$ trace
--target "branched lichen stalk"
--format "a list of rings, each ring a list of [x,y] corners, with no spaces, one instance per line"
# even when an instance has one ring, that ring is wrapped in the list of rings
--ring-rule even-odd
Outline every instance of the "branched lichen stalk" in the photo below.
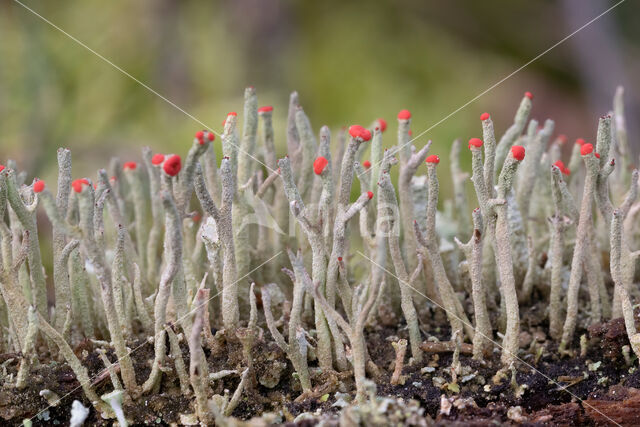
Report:
[[[403,235],[404,251],[406,258],[407,269],[411,271],[416,268],[417,262],[417,258],[413,256],[417,250],[417,245],[416,238],[413,232],[413,223],[415,219],[415,214],[411,188],[411,180],[418,168],[426,160],[431,144],[430,140],[423,148],[416,152],[412,153],[405,153],[405,149],[401,149],[400,153],[398,187],[398,195],[402,230],[404,231]]]
[[[390,180],[389,174],[382,173],[378,184],[380,188],[380,196],[383,201],[391,211],[388,210],[384,216],[387,222],[387,239],[390,252],[396,275],[398,277],[401,294],[401,305],[402,311],[408,326],[410,342],[411,352],[413,358],[416,363],[422,362],[422,352],[420,345],[422,341],[418,322],[417,313],[414,305],[411,286],[409,280],[409,275],[400,250],[398,231],[397,202],[395,191]]]
[[[161,366],[165,358],[166,350],[165,327],[167,306],[171,289],[171,285],[180,268],[182,255],[182,232],[181,223],[175,203],[170,193],[163,191],[161,195],[165,212],[165,237],[164,248],[165,266],[163,270],[155,299],[154,316],[155,323],[154,330],[154,359],[151,373],[143,386],[143,392],[147,393],[153,389],[162,376]]]
[[[597,160],[598,168],[598,172],[595,185],[595,197],[596,203],[603,218],[608,226],[610,225],[612,213],[614,208],[610,198],[608,180],[610,174],[612,173],[615,162],[609,156],[613,136],[611,126],[611,117],[607,115],[600,118],[598,126],[597,139],[595,150],[599,155]]]
[[[440,252],[439,236],[436,230],[436,218],[439,189],[439,184],[436,169],[439,159],[436,155],[427,159],[428,194],[425,233],[419,233],[419,228],[414,225],[414,231],[421,245],[426,251],[432,267],[437,287],[450,324],[452,334],[458,331],[461,335],[464,331],[471,340],[474,335],[474,330],[466,315],[462,306],[458,299],[446,273]]]
[[[289,158],[285,157],[278,162],[281,171],[281,175],[285,193],[290,203],[292,213],[299,223],[309,242],[312,252],[312,275],[314,282],[321,284],[321,292],[325,293],[322,286],[326,279],[326,252],[321,228],[317,225],[313,225],[305,209],[301,194],[294,182]],[[332,369],[332,359],[331,333],[325,318],[316,301],[315,322],[318,338],[317,356],[320,366],[324,369]],[[322,170],[316,169],[324,180],[330,179],[331,170],[327,165]]]
[[[290,252],[291,259],[296,275],[296,279],[302,281],[308,292],[312,293],[314,299],[318,301],[326,316],[334,320],[337,325],[345,332],[352,346],[352,361],[356,386],[356,399],[359,404],[363,404],[366,400],[367,395],[366,378],[366,369],[367,353],[364,335],[364,326],[371,310],[378,296],[379,289],[375,283],[366,290],[366,298],[358,311],[354,313],[354,318],[350,323],[330,305],[327,301],[319,292],[319,283],[313,284],[303,265],[301,256],[294,258]]]
[[[614,284],[619,297],[627,334],[633,350],[636,355],[640,358],[640,334],[637,333],[633,304],[631,299],[629,290],[632,284],[635,264],[634,259],[623,236],[622,225],[624,214],[621,209],[617,209],[612,212],[612,217],[610,237],[611,253],[611,273]]]
[[[486,356],[490,353],[492,345],[492,329],[486,303],[486,290],[482,280],[482,252],[483,244],[482,240],[483,224],[481,210],[477,207],[473,212],[473,225],[474,229],[473,234],[469,241],[463,244],[456,238],[456,243],[464,253],[469,266],[469,270],[472,286],[472,296],[474,308],[475,326],[475,330],[473,338],[473,358],[479,360]]]
[[[499,177],[497,196],[498,200],[506,202],[495,204],[496,219],[495,223],[494,240],[495,255],[500,277],[500,284],[506,310],[507,320],[505,333],[503,341],[503,348],[501,359],[504,366],[508,366],[517,359],[518,341],[520,330],[520,321],[518,300],[516,290],[512,256],[508,214],[506,201],[507,193],[511,190],[516,170],[519,164],[524,157],[524,148],[517,146],[513,146],[511,152],[505,161]]]
[[[26,206],[17,186],[15,172],[10,169],[5,171],[6,177],[7,200],[24,229],[29,232],[30,238],[32,243],[29,248],[28,259],[29,269],[33,292],[35,305],[39,313],[46,319],[48,319],[47,301],[46,292],[46,283],[39,244],[38,233],[36,224],[35,213]]]
[[[586,261],[586,257],[589,244],[589,228],[593,227],[592,214],[592,207],[599,165],[591,144],[586,144],[582,146],[582,155],[587,169],[582,200],[576,234],[576,239],[571,266],[571,270],[567,294],[567,312],[563,330],[560,347],[563,351],[570,345],[577,321],[578,303],[578,293],[582,276],[583,266]]]
[[[224,158],[220,166],[222,185],[222,193],[220,210],[214,203],[207,189],[201,170],[196,170],[195,183],[196,194],[203,208],[216,222],[224,250],[223,270],[222,315],[224,327],[232,334],[237,327],[239,320],[238,293],[236,284],[238,274],[236,268],[234,237],[232,227],[232,209],[236,183],[232,170],[230,158]]]
[[[338,263],[345,255],[345,245],[346,227],[348,219],[345,214],[349,208],[349,201],[353,179],[355,156],[361,144],[364,140],[360,137],[351,136],[343,157],[341,166],[340,179],[335,210],[336,214],[333,230],[333,238],[331,254],[329,258],[326,285],[326,297],[329,304],[333,307],[335,306],[335,300],[339,268]]]
[[[95,270],[96,275],[100,284],[102,300],[107,320],[110,336],[120,363],[123,382],[128,392],[135,396],[138,392],[132,362],[127,349],[115,306],[111,277],[111,273],[106,264],[104,249],[99,247],[96,241],[94,226],[94,215],[103,215],[101,210],[96,212],[94,208],[95,199],[92,185],[81,183],[79,189],[78,196],[80,219],[80,226],[82,234],[82,245],[89,259]]]
[[[303,307],[303,302],[305,290],[303,282],[294,277],[293,300],[292,302],[288,330],[288,344],[276,327],[271,308],[271,295],[266,287],[262,287],[262,299],[266,323],[277,345],[285,352],[292,363],[297,374],[304,394],[311,391],[311,384],[308,371],[306,341],[302,342],[297,340],[298,331],[302,329],[301,322],[301,315]],[[295,255],[290,254],[291,258],[299,259]]]

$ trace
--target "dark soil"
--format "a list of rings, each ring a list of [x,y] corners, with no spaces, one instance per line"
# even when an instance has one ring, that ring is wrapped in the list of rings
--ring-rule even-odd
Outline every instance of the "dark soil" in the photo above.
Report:
[[[610,322],[591,326],[588,331],[578,331],[576,338],[585,333],[590,338],[586,356],[560,357],[556,347],[536,326],[522,327],[529,331],[522,336],[520,357],[528,363],[517,365],[516,385],[512,384],[510,371],[500,380],[494,382],[493,378],[500,363],[498,350],[483,361],[472,360],[470,355],[460,354],[460,362],[466,373],[458,376],[459,391],[450,389],[452,352],[425,354],[424,364],[419,367],[404,365],[404,385],[390,385],[395,355],[391,342],[406,337],[406,330],[397,325],[369,327],[367,331],[368,352],[381,373],[375,380],[378,396],[390,396],[419,402],[427,421],[442,425],[474,425],[507,424],[542,425],[605,425],[612,419],[619,423],[632,425],[640,411],[640,371],[635,368],[637,360],[627,367],[621,348],[628,343],[622,318]],[[340,408],[335,406],[336,392],[353,392],[354,387],[351,373],[320,372],[311,362],[312,380],[317,392],[313,398],[297,401],[300,392],[291,364],[266,331],[258,339],[253,349],[255,379],[275,364],[286,364],[276,387],[268,388],[254,379],[232,416],[244,420],[269,412],[282,412],[288,422],[303,412],[321,413],[337,419]],[[76,399],[90,407],[73,373],[67,365],[53,360],[47,363],[41,360],[41,364],[33,368],[26,389],[19,392],[6,383],[0,387],[0,419],[16,426],[25,418],[34,417],[33,425],[66,425],[69,421],[71,402]],[[179,422],[179,415],[193,413],[192,398],[181,395],[177,377],[171,372],[164,375],[161,389],[156,393],[125,404],[125,414],[137,424],[166,425]],[[241,371],[246,366],[240,344],[235,340],[227,342],[223,337],[214,349],[205,348],[210,373],[225,369]],[[129,343],[131,348],[141,347],[134,352],[134,365],[139,385],[146,379],[150,371],[149,360],[153,359],[153,346],[143,341]],[[92,378],[104,372],[104,366],[91,342],[85,340],[75,350]],[[212,391],[218,394],[233,393],[239,382],[239,375],[230,375],[212,384]],[[0,363],[15,359],[5,364],[7,373],[16,375],[19,364],[19,354],[0,355]],[[47,388],[62,398],[59,405],[47,408],[48,403],[38,392]],[[98,395],[108,392],[113,388],[107,374],[94,384]],[[112,421],[100,419],[92,409],[86,425],[111,425]],[[441,412],[443,394],[453,404],[447,415]],[[445,327],[436,336],[443,340],[449,335]],[[183,358],[188,367],[188,349],[183,346]],[[543,347],[541,356],[536,360],[535,349]],[[509,415],[509,409],[516,406],[522,407],[513,414]],[[109,359],[115,361],[114,352],[107,352]],[[536,339],[538,346],[532,349],[530,341]],[[579,353],[579,337],[573,347]],[[425,330],[438,330],[432,325],[426,325]],[[420,372],[423,366],[429,367],[430,372]],[[174,365],[167,359],[167,367]]]

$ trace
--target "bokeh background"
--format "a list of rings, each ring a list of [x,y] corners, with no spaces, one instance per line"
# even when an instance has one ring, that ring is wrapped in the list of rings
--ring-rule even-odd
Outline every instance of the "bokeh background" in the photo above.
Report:
[[[255,85],[262,105],[273,104],[280,154],[284,154],[284,125],[289,92],[297,90],[316,130],[325,123],[335,130],[353,123],[367,125],[380,116],[391,123],[385,141],[390,146],[395,140],[395,115],[402,107],[412,110],[414,136],[433,125],[616,3],[603,0],[377,1],[373,2],[244,0],[221,2],[170,0],[71,0],[67,1],[21,0],[24,4],[218,132],[228,111],[242,111],[243,87]],[[202,126],[12,0],[0,0],[0,164],[12,157],[33,176],[54,179],[58,146],[72,148],[75,176],[93,176],[97,167],[105,167],[113,154],[128,160],[139,160],[141,145],[151,145],[156,151],[186,153],[194,132]],[[535,93],[533,118],[555,118],[557,132],[576,138],[594,139],[598,117],[608,112],[616,85],[625,84],[630,140],[638,157],[640,82],[640,1],[628,0],[426,133],[416,144],[434,140],[433,151],[446,159],[452,139],[481,135],[480,113],[490,111],[499,134],[509,125],[524,90]],[[443,189],[449,185],[443,176]]]

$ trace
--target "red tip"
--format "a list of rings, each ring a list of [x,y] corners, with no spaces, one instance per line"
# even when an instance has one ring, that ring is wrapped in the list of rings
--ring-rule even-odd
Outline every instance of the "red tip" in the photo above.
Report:
[[[258,113],[263,113],[272,112],[273,110],[273,106],[263,106],[258,109]]]
[[[123,166],[123,170],[134,170],[137,168],[137,164],[138,163],[130,161],[132,162],[125,162]]]
[[[562,134],[561,134],[557,136],[558,141],[562,144],[564,144],[568,141],[568,137],[566,135]]]
[[[35,182],[33,184],[33,189],[34,193],[39,193],[43,191],[45,187],[45,182],[36,178]]]
[[[490,114],[485,112],[486,113],[481,114],[480,118],[483,122],[484,121],[490,118]]]
[[[564,163],[560,160],[559,160],[554,163],[554,164],[562,173],[566,175],[570,175],[570,170],[567,168],[566,168]]]
[[[362,165],[365,169],[369,169],[371,166],[371,162],[369,160],[365,160],[362,164]]]
[[[530,99],[531,100],[533,99],[533,95],[532,93],[527,91],[528,92],[525,92],[524,96]]]
[[[110,179],[111,182],[115,182],[117,178],[115,177],[117,176],[111,176]]]
[[[375,194],[371,191],[368,191],[367,194],[369,199],[372,199],[374,195]]]
[[[202,146],[205,142],[205,136],[209,141],[213,141],[215,139],[215,135],[211,132],[205,130],[196,132],[195,137],[199,142]]]
[[[599,159],[600,158],[600,154],[596,152],[594,155],[595,155],[595,157]]]
[[[588,143],[584,143],[581,147],[581,155],[587,155],[593,152],[593,144]]]
[[[5,166],[0,164],[0,172],[2,172],[5,168]]]
[[[195,214],[192,218],[193,221],[195,222],[199,222],[201,218],[201,215],[197,213],[198,214]]]
[[[163,165],[163,169],[167,175],[172,176],[176,176],[181,169],[181,157],[174,154],[165,160]]]
[[[425,162],[428,163],[438,164],[440,161],[440,160],[439,156],[435,155],[431,155],[426,158]]]
[[[314,172],[317,175],[321,175],[324,170],[328,164],[328,160],[325,157],[321,156],[315,159],[313,166]]]
[[[158,154],[153,155],[151,161],[153,165],[157,165],[161,164],[164,160],[165,156],[162,154],[158,153]]]
[[[408,133],[409,136],[411,137],[413,134],[412,130],[409,130]]]
[[[229,116],[235,116],[233,117],[237,116],[237,113],[235,112],[230,112],[229,114],[228,112],[227,118],[224,119],[222,123],[223,127],[225,125],[226,121]]]
[[[524,159],[525,155],[525,148],[522,146],[515,146],[511,147],[511,152],[513,156],[516,160],[521,161]]]
[[[575,143],[582,146],[583,145],[585,144],[585,140],[581,138],[577,138],[579,139],[576,139]]]
[[[379,125],[381,133],[385,131],[387,127],[387,123],[385,119],[379,118],[377,121]]]
[[[349,127],[349,134],[354,138],[359,138],[363,140],[364,141],[369,141],[371,137],[371,132],[365,128],[359,125],[353,125]]]
[[[398,117],[399,120],[409,120],[411,117],[411,112],[408,110],[404,109],[399,112],[397,117]]]
[[[468,143],[468,147],[470,150],[472,146],[477,148],[482,147],[483,143],[483,141],[479,138],[471,138]]]
[[[85,178],[81,178],[83,179],[77,179],[73,181],[71,185],[72,185],[73,190],[78,193],[82,192],[84,185],[89,185],[89,181]]]
[[[343,258],[342,257],[338,257],[338,261],[341,262],[342,262]]]

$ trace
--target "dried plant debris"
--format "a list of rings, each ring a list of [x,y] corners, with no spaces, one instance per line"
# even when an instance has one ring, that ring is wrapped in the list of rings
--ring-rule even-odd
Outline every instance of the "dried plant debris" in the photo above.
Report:
[[[468,140],[469,155],[459,139],[451,145],[452,195],[439,188],[445,158],[431,152],[432,144],[411,139],[412,112],[403,109],[397,116],[397,138],[389,144],[386,120],[376,119],[368,126],[353,125],[333,135],[324,125],[317,136],[296,92],[290,96],[286,141],[288,155],[277,159],[272,106],[258,107],[256,89],[246,88],[243,114],[228,113],[221,136],[208,130],[197,131],[186,153],[161,154],[145,146],[140,162],[113,159],[93,177],[73,177],[71,151],[59,148],[57,184],[32,178],[10,159],[0,169],[0,417],[6,423],[32,425],[182,424],[257,425],[292,422],[331,425],[632,424],[638,419],[640,338],[637,307],[640,251],[638,176],[628,143],[621,88],[616,91],[612,113],[600,118],[594,144],[579,137],[571,148],[565,135],[554,136],[554,122],[530,119],[534,96],[527,91],[519,103],[512,124],[499,136],[489,113],[481,114],[477,136]],[[471,157],[471,170],[464,171],[462,157]]]

